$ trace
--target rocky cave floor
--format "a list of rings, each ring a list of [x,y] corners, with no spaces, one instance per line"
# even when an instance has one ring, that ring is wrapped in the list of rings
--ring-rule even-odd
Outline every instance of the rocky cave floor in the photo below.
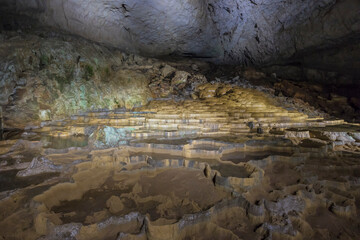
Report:
[[[360,100],[353,96],[345,96],[320,84],[290,81],[250,69],[230,67],[217,67],[191,59],[167,60],[150,59],[126,54],[67,35],[41,30],[37,32],[5,31],[0,34],[0,75],[4,91],[0,94],[5,128],[0,147],[0,239],[360,239],[360,125],[348,121],[358,121]]]

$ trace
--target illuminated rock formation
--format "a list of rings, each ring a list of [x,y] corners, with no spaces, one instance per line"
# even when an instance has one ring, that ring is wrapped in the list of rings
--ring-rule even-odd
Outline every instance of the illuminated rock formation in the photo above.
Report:
[[[359,15],[359,0],[292,1],[240,0],[219,1],[109,0],[0,0],[0,239],[79,239],[155,239],[360,239],[360,124],[360,102],[358,93]],[[240,65],[224,66],[213,63],[235,63]],[[162,58],[148,58],[143,55],[157,56]]]
[[[0,207],[4,210],[0,218],[1,236],[25,239],[32,239],[43,236],[49,239],[62,239],[68,237],[79,239],[101,239],[105,238],[134,239],[182,239],[190,237],[238,239],[270,236],[274,238],[330,238],[342,234],[346,237],[358,237],[358,212],[359,187],[357,183],[360,167],[357,160],[360,152],[359,127],[345,123],[341,120],[329,120],[307,116],[294,110],[290,111],[281,107],[278,99],[257,90],[221,84],[199,85],[192,96],[196,99],[179,101],[157,100],[132,112],[118,111],[97,111],[75,116],[61,121],[48,122],[38,129],[29,130],[21,136],[29,140],[8,141],[0,145],[2,170],[0,175],[7,178],[11,185],[2,185]],[[336,229],[324,223],[323,218],[331,219],[331,224],[342,224]],[[34,159],[25,158],[31,152]]]

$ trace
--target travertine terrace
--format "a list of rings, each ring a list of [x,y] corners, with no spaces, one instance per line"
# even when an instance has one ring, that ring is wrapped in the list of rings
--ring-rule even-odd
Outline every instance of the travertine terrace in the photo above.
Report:
[[[91,0],[0,0],[0,240],[303,240],[360,240],[360,0]]]
[[[74,238],[79,239],[172,239],[200,238],[205,239],[259,239],[265,236],[281,239],[320,238],[332,238],[339,235],[350,239],[359,237],[359,180],[360,127],[340,120],[310,117],[294,110],[287,110],[278,105],[277,100],[257,90],[221,84],[205,84],[198,87],[197,99],[176,101],[164,100],[153,101],[143,107],[126,112],[121,110],[89,112],[59,121],[44,122],[41,128],[29,130],[22,133],[22,140],[8,140],[1,143],[2,175],[16,181],[10,186],[3,184],[0,204],[2,211],[0,224],[3,238],[42,239]],[[33,158],[23,158],[31,153]]]

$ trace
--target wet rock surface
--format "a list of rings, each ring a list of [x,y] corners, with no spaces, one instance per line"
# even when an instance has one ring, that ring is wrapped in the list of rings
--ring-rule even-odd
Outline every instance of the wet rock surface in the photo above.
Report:
[[[190,238],[213,239],[314,239],[355,239],[359,237],[359,207],[360,191],[359,186],[360,126],[333,119],[324,119],[281,107],[281,99],[251,88],[207,83],[196,88],[193,97],[179,101],[164,99],[152,100],[146,105],[130,111],[95,111],[73,116],[67,119],[47,122],[39,128],[26,130],[21,136],[28,140],[8,140],[1,143],[1,163],[7,168],[0,171],[2,186],[0,205],[2,212],[0,220],[1,237],[16,239],[185,239]],[[85,135],[86,144],[79,145],[73,138],[77,135]],[[27,184],[9,185],[2,178],[16,183],[20,180]],[[26,153],[33,153],[33,158],[19,157]]]
[[[231,72],[206,63],[181,59],[174,61],[148,59],[126,54],[70,36],[56,33],[44,35],[44,31],[25,33],[8,31],[1,35],[0,63],[7,75],[2,75],[1,102],[4,124],[4,141],[0,141],[0,239],[360,239],[359,225],[360,191],[360,126],[341,119],[357,116],[356,97],[346,97],[333,91],[325,91],[321,84],[296,83],[258,70],[231,68]],[[318,106],[314,96],[321,97],[325,92],[331,96],[330,105]],[[354,111],[343,111],[350,108]]]
[[[237,67],[219,67],[203,62],[181,59],[170,61],[151,59],[125,54],[117,50],[99,45],[68,35],[51,30],[37,29],[17,31],[3,31],[0,49],[2,71],[0,71],[1,82],[0,103],[2,107],[3,124],[6,129],[3,135],[11,136],[18,133],[12,132],[11,128],[33,128],[39,126],[41,122],[65,118],[78,113],[90,110],[130,110],[135,107],[143,105],[153,99],[166,98],[177,100],[190,98],[195,99],[204,99],[210,97],[219,97],[232,90],[232,86],[239,86],[256,89],[267,94],[272,98],[276,98],[282,106],[300,111],[310,116],[319,116],[324,117],[335,116],[351,122],[358,122],[359,110],[358,95],[359,85],[356,78],[350,76],[349,82],[345,84],[335,85],[329,85],[334,79],[344,83],[343,78],[349,78],[346,74],[335,75],[322,79],[318,77],[295,81],[290,75],[281,75],[277,70],[264,68],[260,71],[251,68],[245,69]],[[227,83],[220,86],[215,84]]]
[[[38,125],[43,121],[65,118],[80,112],[85,112],[92,109],[129,109],[146,104],[151,98],[170,97],[174,95],[187,96],[199,84],[207,82],[206,78],[201,74],[192,74],[192,60],[182,65],[184,70],[178,69],[175,62],[173,67],[162,61],[154,59],[149,59],[123,53],[117,50],[91,43],[85,40],[51,31],[41,30],[28,32],[5,31],[2,35],[0,50],[0,80],[1,84],[0,103],[2,107],[3,125],[9,128],[22,128]],[[208,68],[208,63],[197,63],[204,70]]]

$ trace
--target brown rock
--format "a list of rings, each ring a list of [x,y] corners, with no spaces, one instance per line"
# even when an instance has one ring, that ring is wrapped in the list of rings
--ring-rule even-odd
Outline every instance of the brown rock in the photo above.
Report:
[[[216,96],[222,96],[226,94],[227,93],[232,90],[232,86],[230,85],[223,85],[219,87],[216,91]]]
[[[351,104],[358,109],[360,109],[360,98],[353,97],[351,98],[350,99],[350,104]]]
[[[265,73],[257,71],[254,69],[248,69],[244,71],[243,75],[246,79],[251,80],[257,80],[263,78],[267,77],[266,76]]]
[[[171,74],[176,71],[176,69],[168,65],[165,65],[161,70],[161,76],[164,78],[170,75]]]
[[[109,211],[114,214],[121,212],[124,208],[124,205],[119,197],[115,196],[113,196],[109,198],[106,203],[107,208],[109,208]]]
[[[199,93],[199,98],[202,99],[211,98],[216,96],[216,92],[217,90],[219,85],[215,84],[205,84],[198,87]]]
[[[342,96],[334,94],[331,94],[331,100],[332,102],[336,102],[340,104],[347,105],[347,97]]]
[[[182,71],[177,71],[175,74],[174,78],[172,78],[171,82],[171,86],[180,89],[184,88],[190,75],[188,72]]]

